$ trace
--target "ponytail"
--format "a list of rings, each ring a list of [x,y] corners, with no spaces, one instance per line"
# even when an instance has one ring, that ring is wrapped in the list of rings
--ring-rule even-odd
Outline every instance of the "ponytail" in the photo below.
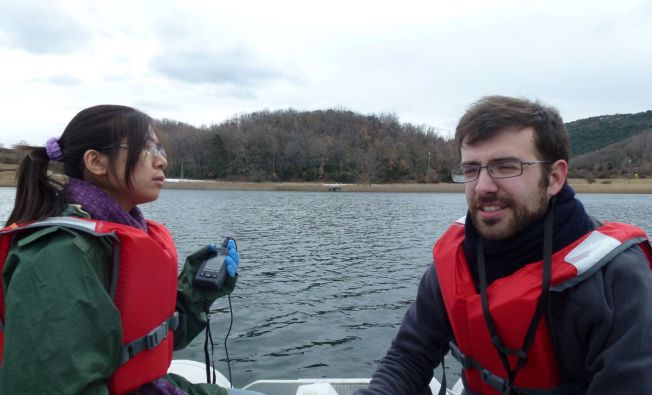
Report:
[[[60,214],[64,206],[60,193],[62,187],[62,183],[53,179],[48,176],[48,165],[50,160],[45,147],[37,147],[19,146],[15,148],[29,151],[22,161],[16,174],[16,194],[14,207],[7,221],[6,226],[17,223],[37,220]]]
[[[119,150],[111,149],[125,140],[129,147],[125,172],[125,179],[130,186],[132,175],[143,149],[146,147],[151,130],[152,120],[148,115],[130,107],[117,105],[98,105],[80,111],[68,124],[60,137],[48,139],[45,147],[19,146],[14,148],[29,152],[22,161],[16,175],[17,186],[14,208],[7,221],[7,225],[38,220],[61,214],[69,198],[63,191],[63,182],[47,175],[50,162],[57,162],[61,165],[64,176],[70,178],[84,179],[84,170],[83,155],[89,150],[95,150],[105,153],[113,165]]]

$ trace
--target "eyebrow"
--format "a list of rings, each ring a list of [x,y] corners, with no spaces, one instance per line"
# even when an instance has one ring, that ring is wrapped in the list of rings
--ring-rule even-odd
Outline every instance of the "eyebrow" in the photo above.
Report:
[[[517,160],[521,161],[521,159],[514,156],[504,156],[506,157],[501,157],[495,158],[489,161],[488,163],[494,163],[506,160]],[[481,165],[481,163],[477,161],[465,161],[460,164],[461,165]]]

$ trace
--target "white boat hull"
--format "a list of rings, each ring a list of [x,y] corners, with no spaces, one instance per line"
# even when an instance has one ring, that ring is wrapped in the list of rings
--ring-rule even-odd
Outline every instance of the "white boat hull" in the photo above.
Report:
[[[242,388],[257,391],[267,395],[352,395],[357,389],[366,388],[371,379],[368,378],[321,378],[317,379],[260,380],[256,380]],[[182,376],[192,383],[206,383],[206,367],[204,363],[190,360],[173,360],[168,372]],[[214,370],[217,384],[227,388],[231,387],[229,380],[218,371]],[[452,389],[447,389],[447,395],[457,395],[462,394],[463,387],[460,379]],[[433,378],[430,384],[430,388],[433,394],[437,394],[440,388],[439,381]]]

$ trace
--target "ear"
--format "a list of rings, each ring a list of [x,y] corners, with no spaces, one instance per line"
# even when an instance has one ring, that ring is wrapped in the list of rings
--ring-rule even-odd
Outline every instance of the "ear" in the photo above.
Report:
[[[549,175],[548,195],[551,196],[557,195],[561,189],[562,189],[566,182],[567,177],[568,165],[565,160],[557,160],[552,164],[551,169]]]
[[[89,172],[93,176],[97,177],[106,175],[108,172],[108,166],[109,164],[108,157],[95,150],[87,150],[83,156],[83,162],[85,170]]]

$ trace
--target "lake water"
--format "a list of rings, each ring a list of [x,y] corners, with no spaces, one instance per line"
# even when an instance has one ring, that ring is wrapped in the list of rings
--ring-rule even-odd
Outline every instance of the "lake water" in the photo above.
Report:
[[[163,190],[160,199],[142,207],[147,217],[165,223],[174,235],[181,259],[210,242],[220,242],[226,234],[236,237],[241,254],[240,279],[232,297],[234,320],[228,346],[234,385],[242,386],[256,379],[327,377],[369,377],[397,331],[406,308],[414,299],[419,279],[431,263],[431,246],[451,222],[465,215],[466,207],[463,194],[409,193],[350,193]],[[607,195],[579,194],[589,213],[600,219],[629,222],[642,228],[652,237],[652,198],[648,195]],[[215,343],[216,368],[227,374],[223,338],[229,326],[228,302],[225,297],[214,304],[211,326]],[[202,334],[186,349],[176,353],[175,357],[204,361]],[[12,207],[15,189],[0,188],[0,215],[5,219]]]

